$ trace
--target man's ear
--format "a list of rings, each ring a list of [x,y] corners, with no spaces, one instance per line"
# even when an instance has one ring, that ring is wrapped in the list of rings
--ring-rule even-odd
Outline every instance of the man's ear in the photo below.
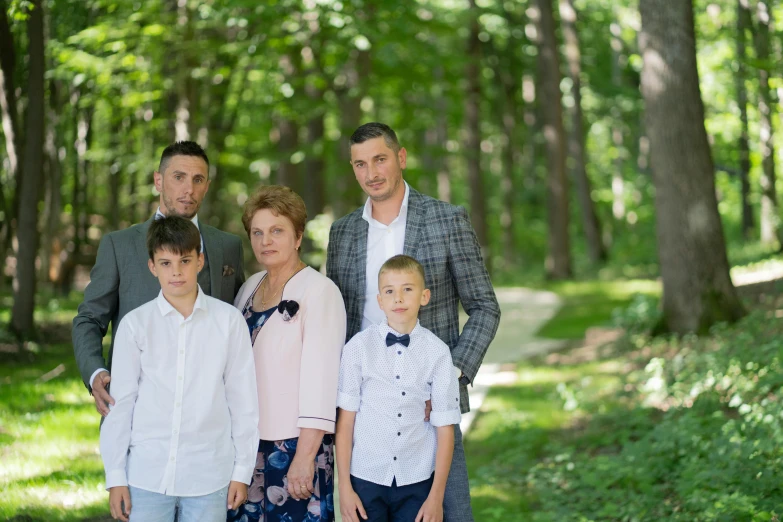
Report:
[[[398,152],[398,159],[401,170],[406,168],[407,156],[407,152],[406,150],[403,146]]]
[[[154,181],[154,185],[157,191],[160,193],[162,192],[163,176],[164,175],[156,170],[153,175]]]
[[[421,306],[426,306],[429,302],[431,297],[431,293],[429,289],[425,289],[422,294],[421,302]]]
[[[156,278],[158,277],[155,268],[154,261],[151,259],[149,259],[148,262],[148,267],[151,272]]]

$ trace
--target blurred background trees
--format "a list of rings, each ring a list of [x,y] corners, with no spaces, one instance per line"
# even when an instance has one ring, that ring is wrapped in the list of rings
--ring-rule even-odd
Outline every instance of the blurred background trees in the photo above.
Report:
[[[176,139],[194,139],[206,147],[211,160],[212,184],[199,219],[243,236],[238,208],[258,183],[287,183],[305,198],[311,218],[308,261],[317,267],[323,260],[323,233],[331,221],[363,203],[348,163],[347,137],[361,123],[374,120],[391,124],[409,151],[407,181],[424,193],[467,207],[496,283],[525,283],[547,277],[657,277],[659,273],[653,170],[658,164],[674,187],[686,179],[714,195],[726,240],[710,243],[709,258],[763,256],[780,249],[781,225],[775,185],[779,91],[783,83],[780,34],[774,25],[782,6],[770,0],[694,0],[695,47],[703,109],[706,142],[685,129],[684,153],[702,154],[707,172],[665,167],[652,130],[645,126],[641,81],[644,62],[638,39],[643,23],[636,0],[420,0],[416,2],[309,0],[252,1],[248,0],[0,0],[0,104],[3,138],[0,145],[0,253],[4,261],[0,287],[15,291],[12,327],[24,336],[33,334],[32,300],[38,288],[64,293],[83,287],[102,233],[148,219],[157,204],[151,181],[162,147]],[[693,116],[695,100],[682,98],[671,108],[670,125]],[[672,14],[677,31],[690,21]],[[685,263],[679,268],[687,279],[695,268]],[[692,201],[696,193],[682,192],[685,201]]]

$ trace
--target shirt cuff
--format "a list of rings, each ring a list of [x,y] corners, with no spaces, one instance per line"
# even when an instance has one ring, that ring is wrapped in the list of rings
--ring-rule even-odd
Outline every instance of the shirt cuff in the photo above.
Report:
[[[241,466],[235,464],[232,474],[231,481],[239,482],[250,486],[251,479],[253,475],[254,469],[253,467]]]
[[[89,381],[91,391],[93,387],[93,382],[98,374],[101,372],[105,372],[109,373],[108,370],[107,370],[103,368],[99,368],[92,374]]]
[[[298,429],[306,428],[322,430],[330,434],[334,433],[335,429],[335,422],[331,420],[311,417],[299,417],[297,424]]]
[[[430,414],[430,424],[436,427],[441,427],[460,423],[461,417],[459,409],[453,409],[455,410],[441,411],[432,411]]]
[[[338,407],[348,411],[352,411],[357,412],[359,408],[360,402],[360,398],[338,391],[337,404]]]
[[[123,469],[106,471],[106,482],[105,486],[107,490],[114,487],[128,486],[126,471]]]

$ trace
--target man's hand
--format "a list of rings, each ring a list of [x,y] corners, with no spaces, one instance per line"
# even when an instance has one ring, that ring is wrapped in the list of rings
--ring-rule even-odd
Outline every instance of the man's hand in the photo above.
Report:
[[[109,373],[105,371],[98,374],[93,381],[92,386],[92,392],[97,411],[104,417],[108,415],[109,411],[109,404],[114,405],[115,401],[110,395],[108,391],[108,386],[111,380]]]
[[[342,519],[347,522],[360,522],[362,518],[367,521],[368,517],[360,499],[353,489],[349,486],[345,488],[340,488],[339,495],[340,510],[342,515]]]
[[[247,492],[248,486],[243,483],[235,481],[231,481],[229,487],[227,499],[227,510],[235,510],[247,500]]]
[[[124,522],[128,522],[131,511],[131,502],[129,490],[128,486],[118,486],[110,488],[110,510],[112,518],[116,520],[120,520]]]
[[[424,421],[428,422],[430,419],[430,414],[432,410],[432,407],[431,400],[426,400],[425,403],[425,414]]]
[[[439,499],[429,496],[428,497],[416,516],[415,522],[443,522],[443,501],[442,497]]]

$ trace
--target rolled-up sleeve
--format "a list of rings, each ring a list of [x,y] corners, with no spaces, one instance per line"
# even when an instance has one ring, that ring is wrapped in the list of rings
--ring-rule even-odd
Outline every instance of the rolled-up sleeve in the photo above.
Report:
[[[337,287],[325,277],[322,291],[311,297],[303,307],[303,340],[299,389],[299,416],[297,427],[323,430],[334,434],[335,428],[338,379],[341,353],[344,345],[346,326],[346,313],[342,297]]]
[[[344,410],[356,412],[359,408],[360,402],[360,394],[362,378],[362,371],[361,344],[358,340],[358,336],[355,336],[344,348],[341,359],[337,403],[338,407]]]
[[[432,411],[430,415],[430,423],[437,427],[457,424],[461,421],[458,380],[455,376],[451,357],[448,348],[444,344],[442,353],[437,360],[433,370],[431,393]]]

